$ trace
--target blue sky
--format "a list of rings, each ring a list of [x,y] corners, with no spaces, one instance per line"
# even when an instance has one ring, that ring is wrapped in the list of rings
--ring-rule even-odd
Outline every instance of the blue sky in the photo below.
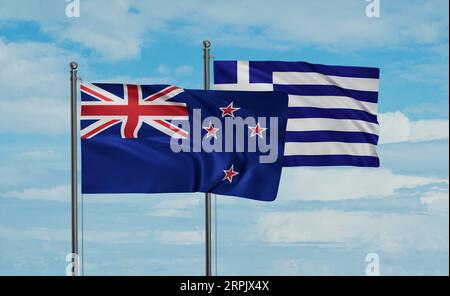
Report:
[[[365,14],[366,0],[332,1],[207,1],[80,1],[80,18],[68,18],[65,13],[67,2],[60,0],[36,1],[0,1],[0,188],[0,274],[40,274],[63,275],[65,271],[65,255],[70,251],[69,138],[69,61],[76,60],[79,64],[79,74],[84,80],[150,83],[170,83],[189,88],[202,88],[202,39],[212,40],[212,55],[217,59],[268,60],[296,60],[336,65],[376,66],[381,69],[379,108],[381,128],[380,158],[382,165],[379,169],[342,168],[287,168],[283,172],[279,195],[274,203],[266,203],[230,197],[217,196],[217,274],[363,275],[366,267],[365,255],[374,252],[379,254],[381,274],[392,275],[449,274],[449,148],[448,1],[381,0],[381,17],[369,19]],[[201,275],[204,267],[203,193],[137,196],[84,196],[84,274]]]

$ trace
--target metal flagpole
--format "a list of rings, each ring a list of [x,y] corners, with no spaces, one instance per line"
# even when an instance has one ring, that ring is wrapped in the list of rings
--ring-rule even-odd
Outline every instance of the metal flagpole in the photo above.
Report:
[[[212,276],[212,266],[211,262],[212,260],[211,242],[211,193],[205,193],[205,250],[206,276]],[[210,48],[211,44],[209,40],[203,40],[203,48],[204,56],[203,54],[204,62],[204,89],[209,91],[210,87]]]
[[[72,276],[78,276],[78,222],[77,193],[77,72],[78,64],[75,62],[71,62],[70,65],[71,98],[71,230],[72,252]]]

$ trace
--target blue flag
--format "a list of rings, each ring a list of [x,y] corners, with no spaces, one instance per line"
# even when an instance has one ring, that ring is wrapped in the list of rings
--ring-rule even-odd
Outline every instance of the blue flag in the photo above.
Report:
[[[86,194],[105,193],[163,193],[186,192],[209,192],[267,201],[271,201],[276,198],[283,161],[285,132],[287,120],[288,96],[280,92],[253,92],[186,90],[175,86],[159,85],[147,85],[83,83],[81,87],[81,141],[82,163],[82,192]]]
[[[289,95],[289,106],[284,159],[284,166],[346,166],[379,167],[380,164],[376,149],[378,141],[379,127],[377,118],[379,79],[379,69],[370,67],[336,66],[300,62],[278,61],[216,61],[214,63],[214,89],[221,90],[274,91],[281,91]]]

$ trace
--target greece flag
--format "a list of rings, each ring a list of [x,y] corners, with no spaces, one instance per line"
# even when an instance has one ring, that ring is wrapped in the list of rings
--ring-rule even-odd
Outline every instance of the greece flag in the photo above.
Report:
[[[286,136],[284,166],[346,166],[379,167],[379,160],[376,149],[378,141],[379,127],[377,119],[377,111],[379,80],[379,69],[367,67],[339,66],[332,66],[302,62],[266,61],[214,61],[214,86],[216,90],[283,91],[289,95],[289,109]]]

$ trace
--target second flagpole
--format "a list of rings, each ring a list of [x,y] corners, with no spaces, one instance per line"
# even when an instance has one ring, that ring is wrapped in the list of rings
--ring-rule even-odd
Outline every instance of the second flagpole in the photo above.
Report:
[[[211,224],[211,193],[205,193],[205,261],[206,265],[205,268],[205,272],[206,276],[212,276],[212,253]],[[209,91],[210,87],[210,48],[211,44],[209,40],[203,40],[203,48],[204,56],[203,54],[204,64],[204,89]]]
[[[77,166],[77,140],[78,142],[77,133],[77,72],[78,64],[75,62],[70,62],[70,81],[71,103],[71,232],[72,254],[72,276],[79,276],[78,261],[79,263],[78,254],[78,207]]]

